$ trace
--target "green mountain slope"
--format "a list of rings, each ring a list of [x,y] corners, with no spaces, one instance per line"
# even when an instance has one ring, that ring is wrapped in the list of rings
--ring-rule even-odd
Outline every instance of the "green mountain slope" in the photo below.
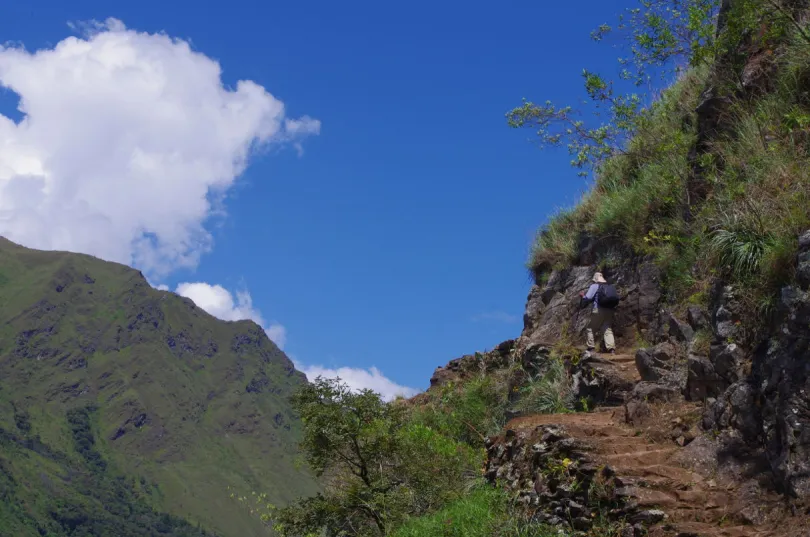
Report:
[[[157,525],[142,535],[199,535],[169,516],[149,515],[152,510],[168,513],[227,537],[262,535],[264,530],[229,499],[228,486],[242,493],[257,490],[270,492],[270,500],[281,504],[315,490],[314,481],[293,464],[300,427],[289,409],[288,396],[306,379],[254,322],[221,322],[175,294],[154,290],[137,270],[83,255],[25,249],[0,237],[0,521],[0,535],[111,535],[102,529],[86,529],[101,523],[147,527],[151,516]]]

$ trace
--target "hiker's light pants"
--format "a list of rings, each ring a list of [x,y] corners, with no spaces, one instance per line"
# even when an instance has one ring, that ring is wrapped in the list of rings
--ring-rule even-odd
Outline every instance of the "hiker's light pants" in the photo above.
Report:
[[[603,334],[605,346],[608,351],[615,349],[615,343],[612,328],[612,324],[615,310],[607,308],[594,309],[591,314],[586,336],[587,337],[586,346],[590,349],[595,348],[594,330]]]

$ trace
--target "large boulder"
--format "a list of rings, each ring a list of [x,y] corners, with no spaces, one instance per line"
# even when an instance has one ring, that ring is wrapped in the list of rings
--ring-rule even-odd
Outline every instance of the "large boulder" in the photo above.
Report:
[[[702,401],[708,398],[719,396],[728,385],[728,382],[718,376],[712,363],[708,358],[696,355],[689,355],[687,359],[687,380],[684,395],[688,400],[695,401]]]
[[[614,406],[623,404],[628,397],[634,386],[634,382],[625,375],[609,360],[600,358],[588,352],[579,362],[571,365],[569,373],[572,381],[572,396],[575,401],[587,400],[589,405],[605,405]]]
[[[713,346],[711,352],[711,361],[718,376],[723,379],[729,384],[736,382],[742,378],[745,357],[744,352],[740,346],[734,343],[729,344]]]
[[[687,308],[687,319],[692,329],[695,331],[701,330],[707,328],[709,324],[707,315],[704,309],[699,306],[694,305]]]
[[[659,344],[652,348],[642,348],[637,350],[635,358],[636,366],[643,381],[654,382],[660,381],[668,376],[675,368],[675,361],[678,355],[678,348],[669,342],[659,343]]]

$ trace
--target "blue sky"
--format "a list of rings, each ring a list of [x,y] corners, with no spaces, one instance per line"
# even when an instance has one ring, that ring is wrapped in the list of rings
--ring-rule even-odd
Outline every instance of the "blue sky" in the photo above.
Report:
[[[584,67],[614,73],[617,50],[589,41],[589,31],[608,21],[631,2],[405,2],[167,2],[35,1],[0,3],[0,41],[22,44],[29,53],[52,48],[70,36],[88,39],[86,21],[115,18],[132,31],[166,35],[189,42],[193,50],[220,64],[224,89],[235,91],[238,80],[251,80],[285,105],[287,117],[299,121],[272,135],[275,142],[251,156],[243,172],[237,166],[220,202],[206,213],[207,247],[196,259],[170,257],[150,279],[173,290],[183,282],[205,282],[233,293],[233,308],[254,313],[268,326],[284,326],[284,350],[302,364],[327,369],[376,367],[395,383],[424,390],[434,368],[460,355],[489,348],[520,333],[529,280],[524,265],[534,232],[555,208],[573,204],[587,185],[569,166],[565,151],[543,152],[529,142],[531,132],[508,129],[503,114],[525,98],[575,104],[583,98],[580,73]],[[46,106],[42,91],[48,66],[45,61],[12,71],[15,59],[0,60],[0,83],[30,94],[39,118],[80,108],[83,114],[58,120],[77,142],[82,159],[65,159],[65,178],[78,174],[96,158],[103,163],[116,148],[93,154],[114,129],[131,133],[128,116],[111,125],[109,114],[87,102]],[[34,247],[67,245],[117,261],[132,252],[99,249],[106,239],[92,236],[102,226],[88,224],[62,242],[7,229],[5,235]],[[202,122],[190,131],[178,128],[167,144],[199,134],[209,136],[194,148],[212,155],[227,128]],[[155,197],[143,203],[168,207],[184,198],[183,190],[171,188],[171,173],[160,182],[142,187]],[[0,91],[0,113],[19,122],[16,94]],[[101,164],[92,173],[115,185],[114,168]],[[150,264],[152,257],[132,257],[134,265]],[[82,124],[98,115],[99,131]],[[140,86],[123,78],[121,83],[135,93]],[[199,207],[190,207],[186,220],[199,217]],[[158,236],[176,228],[168,222]]]

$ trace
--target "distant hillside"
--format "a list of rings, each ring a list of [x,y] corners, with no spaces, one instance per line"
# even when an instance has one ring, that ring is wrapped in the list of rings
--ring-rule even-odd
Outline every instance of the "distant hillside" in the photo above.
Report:
[[[271,501],[282,503],[315,491],[314,481],[293,465],[300,426],[290,411],[288,396],[306,379],[253,321],[221,322],[195,306],[190,300],[152,288],[137,270],[84,255],[30,250],[0,238],[0,509],[0,536],[113,535],[145,535],[202,536],[205,530],[226,537],[263,535],[261,526],[237,508],[227,489],[268,492]]]

